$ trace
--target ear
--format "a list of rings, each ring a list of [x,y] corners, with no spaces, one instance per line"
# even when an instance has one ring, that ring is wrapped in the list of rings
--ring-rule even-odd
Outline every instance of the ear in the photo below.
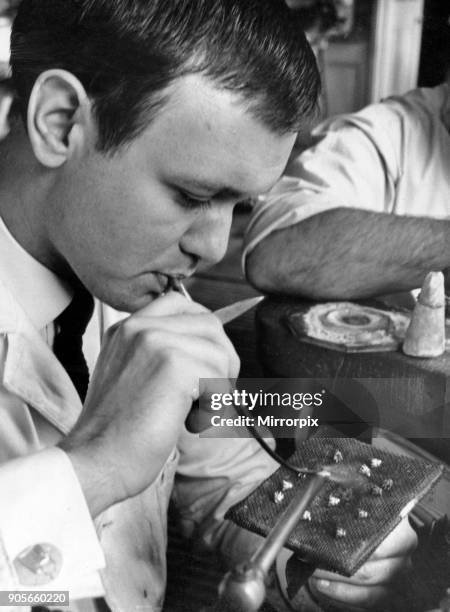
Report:
[[[83,86],[77,78],[69,72],[61,69],[54,69],[43,72],[34,84],[29,101],[27,115],[27,125],[29,138],[36,158],[46,167],[55,168],[63,164],[78,151],[83,149],[92,136],[93,123],[91,104]]]

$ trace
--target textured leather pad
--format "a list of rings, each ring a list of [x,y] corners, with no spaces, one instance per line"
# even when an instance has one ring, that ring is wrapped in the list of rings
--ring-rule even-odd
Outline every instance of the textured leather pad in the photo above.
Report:
[[[362,565],[387,535],[400,521],[408,504],[421,498],[440,477],[444,467],[423,460],[392,454],[349,438],[313,438],[303,443],[289,460],[297,466],[318,469],[341,459],[341,466],[350,472],[362,484],[357,488],[350,488],[328,481],[310,505],[311,520],[301,520],[291,534],[286,545],[302,559],[319,567],[350,576]],[[231,508],[224,517],[253,532],[265,536],[274,525],[279,515],[286,507],[299,488],[306,488],[310,476],[299,476],[282,466],[246,498]],[[284,499],[279,503],[275,503],[274,494],[283,490],[283,479],[294,484],[293,488],[283,491]],[[361,465],[369,467],[370,475],[361,474]],[[337,505],[330,505],[330,495],[340,500]],[[336,536],[339,529],[341,537]]]

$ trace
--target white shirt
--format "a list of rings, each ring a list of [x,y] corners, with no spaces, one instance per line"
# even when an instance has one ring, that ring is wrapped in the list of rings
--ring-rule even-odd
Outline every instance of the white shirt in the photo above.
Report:
[[[166,580],[167,510],[177,472],[174,495],[186,535],[196,532],[207,545],[219,545],[229,559],[240,559],[243,551],[249,555],[260,542],[260,538],[222,520],[227,507],[244,497],[279,466],[250,439],[227,439],[203,438],[185,431],[157,479],[141,494],[109,508],[93,522],[71,462],[64,452],[54,446],[75,424],[81,409],[80,399],[70,379],[44,339],[51,336],[52,321],[70,301],[68,289],[49,271],[28,255],[9,233],[4,224],[0,226],[0,590],[28,588],[21,583],[13,564],[19,552],[38,543],[49,543],[60,552],[63,561],[61,570],[55,579],[35,589],[69,590],[71,599],[104,595],[113,611],[139,610],[158,611],[162,608]],[[89,341],[91,353],[97,351],[102,330],[93,316]],[[111,323],[124,316],[97,304],[97,311],[104,310],[101,320]]]
[[[59,551],[64,551],[64,561],[59,576],[44,588],[70,590],[75,598],[103,594],[103,589],[98,572],[104,565],[104,557],[77,478],[65,453],[56,448],[43,449],[47,446],[53,446],[73,427],[81,410],[79,397],[63,367],[57,362],[47,342],[53,338],[53,321],[69,304],[72,296],[71,291],[50,271],[30,256],[14,239],[0,219],[0,364],[1,369],[0,390],[0,537],[5,558],[0,555],[0,584],[8,583],[22,589],[12,563],[19,553],[28,547],[40,542],[51,543]]]
[[[432,89],[417,89],[403,96],[389,98],[381,103],[368,106],[357,113],[332,118],[321,124],[313,133],[321,141],[303,153],[294,161],[292,175],[283,177],[266,198],[262,197],[254,210],[245,238],[244,259],[253,248],[273,231],[293,225],[311,216],[333,208],[346,207],[393,214],[445,218],[450,217],[450,85],[444,84]]]

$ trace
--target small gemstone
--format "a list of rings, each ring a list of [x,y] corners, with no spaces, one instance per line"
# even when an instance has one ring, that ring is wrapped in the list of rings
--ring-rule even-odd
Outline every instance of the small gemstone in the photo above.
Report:
[[[289,480],[282,479],[282,490],[285,491],[293,488],[293,483]]]
[[[275,491],[273,499],[274,499],[275,504],[279,504],[283,501],[285,496],[283,492],[281,491]]]
[[[368,477],[372,476],[371,475],[371,471],[369,467],[365,464],[362,464],[359,469],[359,472],[364,475]]]
[[[328,505],[331,506],[336,506],[340,504],[341,499],[338,497],[332,494],[329,497],[328,501]]]
[[[382,484],[382,488],[387,491],[390,491],[392,488],[394,483],[392,479],[390,478],[386,479],[385,479]]]
[[[343,455],[341,451],[340,450],[336,450],[335,454],[334,452],[333,461],[336,463],[342,463],[343,461]]]

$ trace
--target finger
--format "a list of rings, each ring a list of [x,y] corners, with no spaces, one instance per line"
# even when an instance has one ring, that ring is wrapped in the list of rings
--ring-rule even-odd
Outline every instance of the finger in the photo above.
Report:
[[[362,586],[371,586],[387,584],[392,580],[392,578],[410,566],[410,557],[396,557],[394,558],[384,559],[373,561],[367,561],[352,577],[341,576],[337,574],[323,570],[316,570],[312,578],[317,579],[326,580],[332,582],[339,582]]]
[[[149,344],[155,343],[154,337],[161,338],[165,334],[176,334],[179,338],[179,343],[194,342],[196,338],[207,340],[219,346],[229,357],[229,367],[226,373],[227,378],[237,378],[240,367],[240,361],[232,343],[226,334],[221,323],[212,313],[205,312],[194,314],[181,314],[157,317],[149,316],[131,319],[130,317],[124,324],[131,335],[141,332],[149,334]]]
[[[109,326],[105,333],[108,338],[114,336],[116,331],[124,325],[133,324],[137,322],[142,323],[152,317],[160,317],[188,313],[205,313],[209,312],[205,307],[195,302],[189,301],[183,296],[176,292],[170,292],[169,294],[163,295],[129,316]]]
[[[400,556],[366,562],[353,576],[353,581],[355,584],[368,585],[387,585],[398,575],[411,567],[411,556]]]
[[[414,551],[417,546],[418,540],[417,534],[412,528],[407,517],[405,517],[393,531],[387,536],[376,550],[371,557],[371,559],[376,559],[410,555]]]
[[[211,312],[206,308],[197,302],[191,301],[176,291],[172,291],[157,298],[141,309],[133,313],[132,317],[137,316],[157,316],[184,313]]]
[[[348,611],[352,608],[368,609],[372,608],[378,603],[388,597],[389,592],[387,588],[383,586],[360,586],[352,585],[342,582],[333,582],[326,580],[316,580],[310,577],[309,584],[312,594],[320,601],[341,606],[344,610]]]
[[[193,337],[197,336],[212,339],[223,340],[227,337],[220,322],[213,314],[206,312],[200,313],[178,313],[160,316],[142,316],[128,319],[125,325],[135,332],[150,330],[158,330],[172,332]]]
[[[230,361],[234,362],[236,353],[233,348],[231,352],[226,351],[220,344],[207,338],[187,336],[181,339],[178,333],[166,332],[162,335],[155,335],[151,337],[155,356],[148,361],[148,368],[154,367],[155,360],[159,360],[160,348],[165,356],[172,355],[169,363],[175,359],[179,370],[179,376],[182,377],[189,372],[191,377],[195,378],[197,387],[202,378],[206,384],[208,379],[225,380],[229,389],[229,373],[231,368]]]
[[[201,337],[228,346],[230,342],[221,324],[213,314],[207,313],[182,313],[160,316],[148,316],[130,317],[109,328],[108,333],[109,336],[114,335],[119,329],[123,334],[123,340],[130,339],[139,334],[155,334],[174,333],[184,337]]]

